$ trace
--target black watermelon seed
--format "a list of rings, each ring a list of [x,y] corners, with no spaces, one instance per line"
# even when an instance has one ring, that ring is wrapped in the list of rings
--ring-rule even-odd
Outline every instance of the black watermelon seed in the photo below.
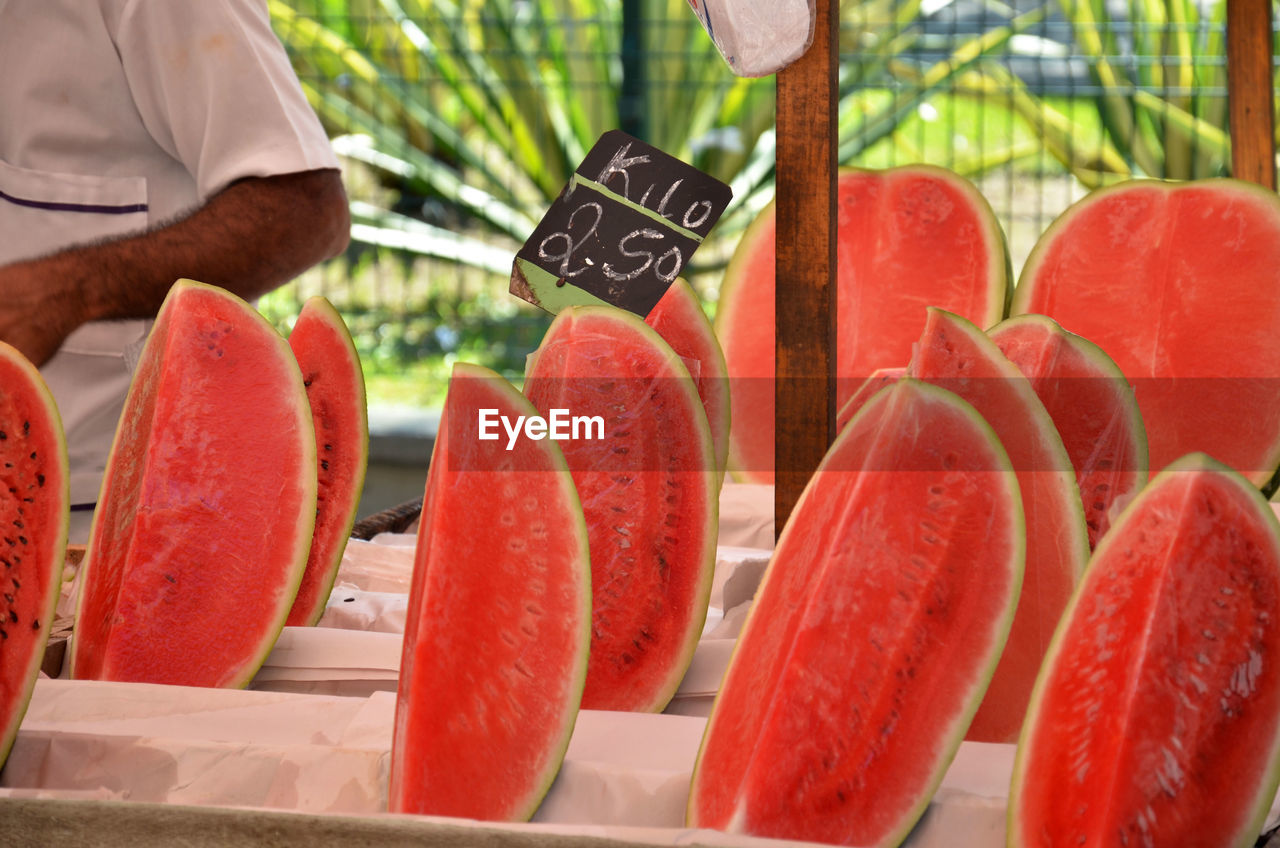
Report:
[[[19,519],[15,519],[12,523],[16,528],[21,529],[25,529],[24,523]]]
[[[324,446],[324,450],[327,451],[332,451],[333,447],[331,444],[325,444]]]
[[[16,611],[10,610],[9,615],[10,621],[15,624],[17,624],[19,620]]]
[[[8,437],[6,432],[2,430],[0,430],[0,441],[7,440]]]
[[[9,638],[7,633],[4,629],[0,628],[0,639],[5,639]]]
[[[21,589],[21,584],[17,578],[11,578],[11,581],[15,588],[16,589]]]
[[[3,597],[7,603],[11,604],[15,603],[15,596],[10,593],[4,593]]]
[[[42,487],[45,485],[45,476],[41,473],[37,473],[36,477],[38,485]]]
[[[321,460],[321,467],[325,470],[329,470],[329,463],[327,459],[323,459],[325,460]]]
[[[18,538],[19,542],[23,545],[27,545],[28,541],[26,537],[20,535]]]
[[[37,453],[36,451],[32,451],[28,457],[32,460],[36,460],[37,458]]]
[[[38,630],[40,626],[40,623],[38,619],[34,619],[32,625],[32,630]]]
[[[165,574],[164,577],[168,582],[176,584],[176,578],[171,574]]]
[[[28,435],[30,431],[30,421],[23,421],[23,427],[24,435]]]

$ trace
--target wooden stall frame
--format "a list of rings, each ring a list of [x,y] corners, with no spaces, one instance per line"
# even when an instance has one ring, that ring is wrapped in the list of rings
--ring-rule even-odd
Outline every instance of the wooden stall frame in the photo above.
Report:
[[[775,425],[775,533],[780,533],[805,485],[835,436],[835,382],[836,153],[836,85],[838,66],[838,1],[817,0],[813,43],[803,57],[777,73],[776,264],[775,312],[776,318]]]
[[[1232,157],[1232,172],[1235,177],[1256,183],[1274,191],[1276,186],[1271,0],[1228,0],[1226,29],[1227,49],[1229,123]]]

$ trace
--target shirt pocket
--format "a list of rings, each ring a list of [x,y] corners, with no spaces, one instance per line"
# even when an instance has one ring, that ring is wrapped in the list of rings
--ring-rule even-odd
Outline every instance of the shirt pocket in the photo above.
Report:
[[[0,161],[0,265],[36,257],[76,245],[131,234],[145,229],[149,223],[146,178],[140,177],[102,176],[46,172],[22,168]]]

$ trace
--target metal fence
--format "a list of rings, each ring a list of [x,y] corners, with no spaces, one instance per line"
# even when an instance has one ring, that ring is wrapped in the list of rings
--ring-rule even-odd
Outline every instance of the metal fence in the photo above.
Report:
[[[688,272],[713,310],[723,266],[746,222],[773,195],[773,80],[735,78],[681,0],[271,0],[272,17],[308,93],[346,163],[355,224],[350,254],[277,293],[268,302],[283,320],[304,296],[320,291],[336,301],[351,322],[368,365],[467,354],[503,370],[518,371],[546,320],[505,293],[511,257],[599,133],[618,126],[732,184],[735,202]],[[1050,2],[979,0],[846,0],[841,9],[840,162],[875,168],[920,161],[949,167],[976,181],[1005,228],[1016,271],[1046,224],[1089,188],[1129,176],[1202,177],[1227,174],[1224,0],[1054,0]]]

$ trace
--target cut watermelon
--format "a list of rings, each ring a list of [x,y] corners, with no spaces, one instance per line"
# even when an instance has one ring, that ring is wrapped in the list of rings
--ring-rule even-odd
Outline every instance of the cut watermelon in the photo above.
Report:
[[[681,358],[698,362],[699,370],[695,383],[709,422],[713,442],[716,467],[722,479],[726,467],[730,429],[730,388],[724,356],[710,322],[703,311],[694,290],[683,278],[677,278],[645,319]]]
[[[531,817],[558,771],[574,725],[585,679],[590,632],[590,563],[581,507],[563,456],[555,441],[521,438],[507,451],[507,439],[482,440],[478,421],[485,412],[511,420],[538,413],[506,380],[479,366],[459,364],[454,369],[429,472],[418,536],[400,674],[389,789],[389,810],[493,820],[523,820]]]
[[[582,502],[590,542],[593,603],[590,657],[583,708],[658,712],[666,706],[686,671],[705,619],[714,564],[717,521],[717,478],[707,420],[693,383],[679,356],[636,316],[612,307],[581,307],[563,310],[548,329],[526,380],[525,392],[544,416],[559,408],[574,416],[602,418],[604,438],[582,438],[561,442]]]
[[[1070,458],[1081,494],[1091,549],[1108,529],[1113,506],[1123,507],[1148,479],[1148,460],[1145,430],[1132,387],[1110,357],[1094,343],[1064,330],[1048,316],[1025,315],[1006,320],[987,332],[999,348],[1028,378],[1053,421]]]
[[[342,317],[325,298],[317,295],[305,301],[288,341],[301,369],[315,428],[318,463],[318,487],[315,529],[306,568],[286,625],[313,626],[323,614],[356,515],[367,467],[368,445],[367,405],[362,371],[358,355]]]
[[[930,308],[926,326],[907,373],[958,393],[981,413],[997,432],[1017,472],[1024,507],[1027,535],[1025,578],[1011,634],[985,699],[968,733],[971,740],[993,742],[1015,742],[1039,667],[1055,627],[1088,558],[1088,539],[1079,493],[1069,459],[1054,424],[1026,378],[977,327],[960,317]]]
[[[0,766],[4,763],[13,742],[37,678],[57,603],[67,540],[69,512],[69,477],[65,439],[57,408],[37,369],[17,350],[0,341],[0,480],[4,483],[0,496],[0,597],[0,743]]]
[[[1009,805],[1009,845],[1253,846],[1280,778],[1280,629],[1280,529],[1269,506],[1246,480],[1205,455],[1190,455],[1169,466],[1141,492],[1103,539],[1057,633],[1039,680],[1018,749]]]
[[[854,416],[874,395],[906,374],[906,367],[878,368],[855,391],[846,403],[838,410],[836,422],[837,432],[843,429]]]
[[[868,846],[896,846],[922,814],[964,735],[1005,643],[1019,589],[1024,553],[1022,510],[1016,478],[996,435],[974,409],[953,394],[909,378],[877,394],[842,431],[798,502],[781,536],[717,696],[695,767],[688,814],[690,825],[775,837]]]
[[[176,283],[163,304],[139,361],[110,455],[81,573],[71,671],[78,678],[228,687],[245,686],[272,648],[294,599],[310,547],[315,518],[317,478],[314,428],[300,371],[286,341],[247,303],[219,288],[185,280]]]
[[[1202,450],[1242,472],[1257,485],[1265,484],[1280,464],[1280,395],[1275,382],[1280,370],[1280,347],[1273,342],[1280,314],[1280,200],[1275,193],[1241,181],[1218,179],[1178,184],[1147,180],[1127,182],[1095,191],[1065,211],[1045,232],[1027,259],[1014,299],[1013,311],[1045,314],[1106,350],[1134,386],[1147,433],[1152,472],[1186,453]]]
[[[1009,290],[1009,264],[1002,231],[988,203],[970,183],[954,173],[933,166],[911,165],[882,171],[842,170],[838,180],[837,355],[837,409],[844,405],[855,389],[876,369],[906,364],[924,323],[924,307],[937,306],[961,315],[986,328],[1003,318]],[[732,382],[732,422],[728,464],[737,479],[749,482],[772,482],[774,454],[775,294],[774,205],[768,206],[746,230],[725,272],[715,324]]]

